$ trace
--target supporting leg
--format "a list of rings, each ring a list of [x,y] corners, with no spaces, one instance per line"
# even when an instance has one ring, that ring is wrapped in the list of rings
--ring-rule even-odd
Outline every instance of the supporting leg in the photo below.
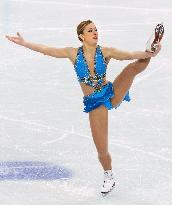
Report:
[[[99,107],[89,113],[89,117],[91,130],[93,139],[98,153],[98,158],[104,170],[108,170],[112,169],[111,160],[112,162],[111,157],[108,151],[108,109],[103,106],[99,106]]]

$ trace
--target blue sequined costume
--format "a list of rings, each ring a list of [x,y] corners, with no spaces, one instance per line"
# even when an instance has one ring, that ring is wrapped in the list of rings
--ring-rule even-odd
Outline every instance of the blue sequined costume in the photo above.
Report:
[[[87,113],[100,106],[101,105],[103,105],[109,110],[113,108],[116,108],[120,105],[118,105],[114,107],[111,102],[110,99],[115,95],[114,92],[113,85],[110,81],[105,85],[103,85],[103,79],[106,75],[106,73],[107,65],[102,53],[100,46],[98,45],[96,49],[94,60],[94,76],[91,76],[91,75],[83,50],[83,46],[79,47],[77,54],[76,60],[74,66],[77,77],[79,82],[86,84],[94,88],[95,90],[94,92],[89,95],[84,96],[83,99],[84,107],[84,111],[82,111]],[[127,93],[123,100],[130,101],[129,92],[127,92]]]

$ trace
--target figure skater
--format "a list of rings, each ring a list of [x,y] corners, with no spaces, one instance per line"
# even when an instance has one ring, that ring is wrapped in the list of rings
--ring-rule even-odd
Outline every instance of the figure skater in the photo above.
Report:
[[[17,36],[6,36],[7,39],[15,43],[35,51],[42,53],[42,54],[58,58],[68,58],[74,66],[75,72],[83,93],[84,112],[89,114],[89,119],[92,136],[97,150],[99,160],[104,170],[104,177],[103,184],[101,188],[101,193],[104,194],[110,192],[115,185],[114,175],[112,171],[112,161],[111,156],[108,150],[108,111],[119,106],[123,100],[130,101],[129,90],[136,75],[137,75],[146,69],[150,61],[151,57],[155,57],[159,53],[161,46],[159,42],[162,37],[157,36],[156,47],[153,51],[135,51],[133,52],[123,51],[113,47],[102,47],[98,45],[98,31],[94,23],[90,19],[82,22],[77,26],[77,35],[82,44],[79,48],[67,47],[62,48],[50,47],[45,45],[32,43],[27,41],[17,32]],[[136,61],[129,63],[115,79],[112,83],[106,79],[106,72],[107,66],[111,59],[122,60],[136,60]]]

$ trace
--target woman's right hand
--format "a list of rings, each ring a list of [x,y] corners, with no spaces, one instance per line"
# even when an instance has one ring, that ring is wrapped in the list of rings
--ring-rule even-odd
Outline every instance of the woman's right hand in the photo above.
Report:
[[[24,45],[24,40],[22,36],[21,36],[19,32],[17,32],[17,36],[9,36],[7,35],[5,36],[8,40],[20,45]]]

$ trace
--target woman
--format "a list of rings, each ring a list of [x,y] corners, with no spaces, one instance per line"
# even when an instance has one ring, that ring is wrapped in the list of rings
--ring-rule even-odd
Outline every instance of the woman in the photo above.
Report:
[[[78,39],[82,42],[82,46],[78,48],[69,47],[61,48],[50,47],[25,41],[19,33],[15,36],[6,36],[7,39],[15,43],[30,49],[44,54],[50,56],[58,58],[66,58],[70,59],[74,66],[78,80],[84,95],[83,100],[84,106],[84,112],[89,113],[89,118],[92,135],[98,154],[98,158],[104,170],[104,181],[101,189],[101,193],[107,193],[114,187],[115,183],[113,172],[112,173],[111,157],[108,151],[108,110],[118,107],[123,100],[130,101],[129,92],[128,92],[136,75],[143,71],[149,63],[151,58],[157,55],[161,48],[159,42],[155,52],[144,52],[140,51],[130,52],[122,51],[118,49],[110,47],[100,47],[98,44],[98,32],[96,26],[91,20],[87,20],[80,23],[77,28]],[[106,72],[107,66],[111,58],[118,60],[132,60],[136,59],[137,61],[133,62],[126,66],[120,74],[111,82],[106,79]]]

